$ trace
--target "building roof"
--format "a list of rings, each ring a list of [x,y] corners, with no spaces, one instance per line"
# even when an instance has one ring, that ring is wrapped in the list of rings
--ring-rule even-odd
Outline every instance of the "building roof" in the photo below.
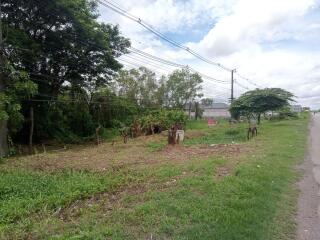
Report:
[[[225,103],[212,103],[214,104],[206,105],[201,105],[201,108],[204,109],[229,109],[229,105]]]
[[[300,105],[291,105],[291,108],[302,108],[302,106]]]

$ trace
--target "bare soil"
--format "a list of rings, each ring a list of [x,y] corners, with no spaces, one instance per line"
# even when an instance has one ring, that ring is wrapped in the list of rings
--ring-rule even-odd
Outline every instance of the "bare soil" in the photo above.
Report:
[[[46,171],[55,171],[63,169],[69,169],[99,171],[105,171],[109,169],[126,166],[135,167],[169,163],[182,163],[193,158],[205,158],[214,155],[222,155],[225,157],[236,157],[242,152],[246,152],[249,146],[234,144],[219,144],[211,146],[185,146],[181,145],[171,146],[165,146],[160,150],[154,151],[148,147],[148,143],[153,142],[162,142],[166,141],[166,135],[155,135],[153,136],[145,136],[134,139],[125,144],[120,141],[113,143],[103,143],[98,146],[78,146],[62,151],[51,153],[46,153],[29,156],[25,156],[11,159],[7,166],[12,167],[22,167],[28,169]],[[192,135],[197,134],[192,132]]]

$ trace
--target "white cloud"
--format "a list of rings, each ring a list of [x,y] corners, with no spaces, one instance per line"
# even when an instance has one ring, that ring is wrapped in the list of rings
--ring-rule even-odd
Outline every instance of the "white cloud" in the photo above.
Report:
[[[319,23],[320,15],[315,10],[320,0],[191,0],[187,1],[179,0],[144,0],[140,1],[126,0],[118,0],[117,2],[133,14],[140,17],[162,32],[173,34],[197,35],[203,39],[198,42],[190,42],[186,39],[181,41],[186,45],[206,56],[227,66],[237,68],[241,74],[266,87],[283,87],[297,95],[300,103],[320,109],[320,47],[314,44],[320,41],[320,27]],[[110,11],[103,9],[101,20],[119,24],[124,35],[130,37],[134,46],[151,54],[168,59],[187,64],[207,74],[223,80],[230,80],[230,73],[221,70],[198,60],[191,55],[181,50],[172,47],[147,31],[137,24]],[[207,96],[229,95],[228,85],[216,85],[206,80],[204,84],[204,91]],[[236,96],[246,91],[236,85]],[[244,80],[238,79],[245,86],[255,87]],[[203,31],[203,25],[210,29],[205,35]]]
[[[311,7],[315,6],[314,0],[244,0],[240,0],[234,5],[232,14],[226,16],[220,19],[220,20],[199,43],[194,45],[208,55],[228,55],[253,45],[265,42],[279,41],[279,40],[291,38],[291,31],[297,32],[294,25]]]

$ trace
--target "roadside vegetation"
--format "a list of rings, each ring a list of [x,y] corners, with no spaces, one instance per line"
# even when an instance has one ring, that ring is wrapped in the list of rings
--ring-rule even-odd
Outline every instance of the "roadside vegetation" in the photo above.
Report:
[[[201,119],[204,106],[212,107],[214,99],[203,98],[202,89],[203,78],[220,82],[186,66],[162,76],[143,66],[132,68],[122,62],[121,56],[136,56],[171,64],[131,46],[130,40],[121,35],[120,27],[98,21],[99,1],[79,0],[1,0],[0,79],[0,239],[155,239],[276,240],[293,239],[296,192],[293,184],[298,176],[294,168],[303,157],[307,132],[308,116],[303,114],[299,116],[289,111],[289,105],[294,99],[294,95],[280,88],[256,89],[245,93],[237,99],[232,99],[230,110],[232,118],[218,121],[217,125],[208,127],[207,122]],[[180,141],[180,134],[185,129],[184,141]],[[267,118],[270,113],[277,112],[274,116]]]
[[[109,142],[95,147],[70,150],[60,153],[51,153],[5,160],[1,165],[0,189],[1,193],[0,208],[1,221],[0,225],[1,239],[107,239],[271,239],[292,239],[294,231],[294,218],[296,195],[293,185],[297,178],[297,174],[293,167],[303,159],[307,129],[308,116],[304,115],[297,120],[265,121],[259,128],[259,136],[249,142],[244,138],[230,140],[229,136],[241,134],[245,131],[241,125],[235,127],[223,122],[209,129],[204,121],[189,122],[185,145],[170,147],[163,144],[167,135],[140,137],[131,141],[126,145],[118,140],[113,147]],[[55,163],[68,157],[69,168]],[[117,152],[118,159],[108,159],[107,152]],[[218,145],[213,139],[220,139]]]

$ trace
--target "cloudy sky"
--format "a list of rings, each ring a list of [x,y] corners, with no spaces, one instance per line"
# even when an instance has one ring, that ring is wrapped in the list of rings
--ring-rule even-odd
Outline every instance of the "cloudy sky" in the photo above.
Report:
[[[112,0],[131,14],[140,18],[171,39],[186,46],[207,58],[231,68],[235,68],[240,75],[249,79],[250,83],[236,74],[235,92],[236,96],[246,91],[245,87],[253,90],[256,86],[252,82],[264,87],[281,87],[293,92],[297,97],[297,101],[303,105],[315,108],[320,108],[320,0],[139,0]],[[105,7],[100,6],[100,20],[109,23],[118,24],[123,35],[131,39],[133,47],[154,55],[189,66],[205,74],[224,81],[230,81],[230,72],[204,62],[184,51],[171,45],[149,32],[138,24],[120,15]],[[205,78],[203,89],[205,96],[225,100],[230,96],[230,84],[219,84]],[[133,66],[131,63],[144,65],[160,73],[169,73],[174,68],[163,65],[159,65],[133,55],[122,58],[128,66]]]

